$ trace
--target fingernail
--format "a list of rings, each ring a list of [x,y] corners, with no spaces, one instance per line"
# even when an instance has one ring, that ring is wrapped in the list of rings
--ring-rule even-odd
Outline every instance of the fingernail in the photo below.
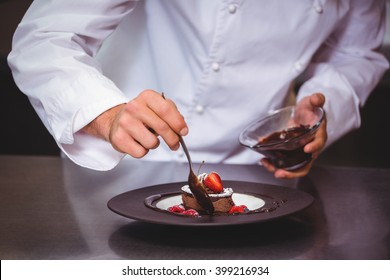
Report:
[[[177,145],[175,145],[172,149],[173,151],[177,151],[179,149],[180,145],[178,142]]]
[[[186,127],[182,129],[179,133],[181,136],[184,136],[188,134],[188,128]]]

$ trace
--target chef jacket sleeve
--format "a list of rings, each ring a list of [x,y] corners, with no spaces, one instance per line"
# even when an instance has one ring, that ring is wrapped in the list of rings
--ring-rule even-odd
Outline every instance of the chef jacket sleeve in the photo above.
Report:
[[[108,109],[128,101],[122,92],[107,78],[103,75],[100,66],[94,57],[104,41],[113,31],[123,18],[127,14],[135,7],[137,2],[126,0],[92,1],[65,0],[56,0],[50,1],[34,0],[18,27],[14,35],[12,50],[8,57],[8,61],[18,87],[27,95],[34,108],[48,130],[64,153],[80,165],[99,170],[112,169],[124,155],[113,149],[109,143],[79,131],[97,116]]]
[[[332,143],[351,130],[360,126],[360,109],[366,101],[370,93],[377,84],[388,67],[388,62],[384,56],[378,52],[384,38],[385,22],[385,1],[379,0],[355,0],[350,2],[351,8],[342,21],[337,24],[337,28],[315,54],[307,70],[307,79],[298,92],[298,99],[316,92],[321,92],[325,94],[327,99],[325,107],[328,121],[328,146]]]

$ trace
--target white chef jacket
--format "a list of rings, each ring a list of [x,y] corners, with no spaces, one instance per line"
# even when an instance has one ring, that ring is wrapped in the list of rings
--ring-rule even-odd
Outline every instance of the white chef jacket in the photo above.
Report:
[[[257,163],[261,156],[239,144],[238,135],[248,123],[270,111],[285,106],[291,83],[305,71],[307,78],[297,94],[298,99],[316,92],[325,93],[327,100],[325,107],[328,118],[329,144],[360,124],[359,109],[388,67],[386,59],[377,51],[383,41],[385,20],[385,0],[278,0],[270,1],[248,0],[200,0],[194,1],[172,0],[166,1],[94,0],[35,0],[15,32],[12,51],[9,56],[9,63],[18,86],[29,98],[37,113],[64,153],[79,165],[99,170],[111,169],[125,156],[113,149],[109,143],[79,131],[102,112],[118,104],[127,102],[145,89],[152,89],[164,93],[177,104],[189,127],[189,134],[185,138],[194,162]],[[181,151],[173,152],[163,143],[158,149],[149,152],[145,158],[152,160],[185,160]]]

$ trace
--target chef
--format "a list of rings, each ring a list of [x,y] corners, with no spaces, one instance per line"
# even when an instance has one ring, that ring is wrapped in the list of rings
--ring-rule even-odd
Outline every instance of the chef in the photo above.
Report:
[[[360,124],[359,110],[388,67],[388,61],[377,51],[383,41],[385,22],[385,0],[280,0],[272,1],[238,0],[215,1],[203,0],[193,1],[67,0],[34,0],[15,33],[12,50],[8,58],[17,85],[29,98],[32,105],[64,154],[81,166],[98,170],[106,170],[114,167],[126,156],[161,161],[186,160],[179,146],[178,134],[184,137],[194,162],[249,164],[259,163],[260,155],[241,146],[237,137],[247,124],[269,112],[296,101],[308,108],[324,107],[328,119],[323,123],[314,140],[305,146],[305,152],[313,153],[313,161],[323,149]],[[267,159],[262,159],[263,165],[278,178],[293,178],[303,176],[309,172],[312,162],[301,169],[290,171],[275,168]],[[302,84],[295,93],[294,83],[298,79]],[[166,100],[160,95],[164,91]]]

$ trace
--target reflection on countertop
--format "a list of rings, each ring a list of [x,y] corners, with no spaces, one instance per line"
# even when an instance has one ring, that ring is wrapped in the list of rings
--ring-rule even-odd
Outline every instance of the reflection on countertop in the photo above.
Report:
[[[0,156],[0,218],[2,225],[0,232],[0,259],[7,259],[390,259],[390,169],[347,167],[335,167],[315,165],[310,175],[303,179],[291,181],[276,179],[259,165],[220,165],[206,164],[203,168],[205,172],[218,171],[224,180],[248,181],[296,188],[312,195],[315,199],[313,205],[298,213],[271,221],[246,225],[209,228],[199,228],[158,225],[136,221],[115,214],[107,208],[108,200],[121,193],[134,189],[166,183],[186,181],[188,165],[175,162],[148,162],[140,160],[125,160],[115,169],[105,172],[92,171],[77,166],[69,160],[51,157]]]

